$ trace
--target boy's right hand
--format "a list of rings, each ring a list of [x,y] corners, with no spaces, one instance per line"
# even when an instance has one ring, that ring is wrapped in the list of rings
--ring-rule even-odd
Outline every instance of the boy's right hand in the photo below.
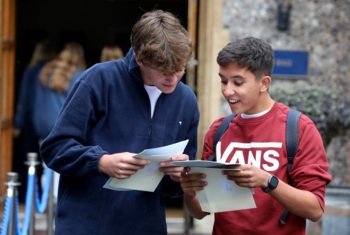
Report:
[[[137,154],[128,152],[122,152],[124,153],[106,154],[104,155],[100,158],[99,163],[99,170],[112,177],[123,179],[129,178],[129,177],[137,172],[137,170],[141,169],[145,166],[151,162],[148,160],[133,157]]]
[[[182,173],[181,174],[181,178],[180,182],[182,189],[186,195],[187,194],[190,197],[194,197],[196,196],[196,192],[205,189],[203,188],[207,185],[207,181],[203,180],[206,178],[206,175],[202,173],[190,173],[191,169],[190,167],[186,167]]]

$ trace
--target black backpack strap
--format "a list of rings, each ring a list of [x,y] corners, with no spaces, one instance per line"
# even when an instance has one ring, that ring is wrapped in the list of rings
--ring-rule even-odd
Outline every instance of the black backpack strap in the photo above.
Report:
[[[287,172],[288,182],[290,185],[292,181],[290,176],[289,173],[291,169],[293,164],[294,158],[296,154],[298,146],[299,133],[298,132],[299,120],[301,113],[298,111],[293,109],[289,109],[287,118],[286,129],[286,145],[288,161]],[[280,224],[286,224],[286,220],[288,215],[288,211],[289,210],[285,209],[280,218]]]
[[[215,134],[213,142],[213,151],[212,155],[207,159],[210,161],[215,161],[216,159],[216,146],[218,142],[223,134],[227,129],[230,123],[235,116],[235,114],[230,114],[232,115],[227,116],[220,125],[216,131]]]
[[[289,175],[289,173],[291,169],[293,164],[294,158],[296,154],[298,146],[298,139],[299,135],[298,130],[299,122],[299,118],[301,114],[299,111],[293,109],[289,109],[288,114],[286,128],[286,145],[288,160],[288,165],[287,169],[288,181],[289,185],[291,183],[291,179]]]

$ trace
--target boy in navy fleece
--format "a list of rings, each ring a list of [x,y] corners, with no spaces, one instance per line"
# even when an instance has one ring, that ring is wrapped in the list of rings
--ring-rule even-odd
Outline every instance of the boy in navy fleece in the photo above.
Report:
[[[180,196],[182,192],[178,182],[182,168],[170,165],[170,161],[162,162],[160,169],[166,175],[155,192],[133,191],[115,191],[102,188],[109,176],[125,180],[150,162],[145,160],[132,157],[143,149],[158,147],[189,139],[188,144],[183,155],[173,156],[171,160],[181,160],[194,159],[197,148],[197,129],[199,118],[199,112],[196,98],[192,90],[180,81],[192,52],[190,39],[186,31],[175,16],[167,12],[157,10],[144,14],[134,26],[131,33],[131,48],[124,59],[97,64],[84,72],[68,97],[53,129],[41,146],[41,154],[46,164],[61,175],[59,187],[56,220],[56,234],[82,234],[143,234],[167,234],[163,196]]]

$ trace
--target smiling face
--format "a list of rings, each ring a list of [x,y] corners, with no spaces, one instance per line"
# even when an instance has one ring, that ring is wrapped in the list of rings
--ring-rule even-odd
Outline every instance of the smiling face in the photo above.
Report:
[[[233,113],[238,114],[242,113],[249,114],[255,114],[263,111],[268,109],[272,107],[274,102],[271,98],[268,93],[268,88],[271,82],[271,76],[264,76],[259,79],[257,79],[255,75],[246,68],[242,68],[235,63],[231,63],[225,66],[220,66],[219,73],[221,80],[221,90],[224,97],[228,103]]]

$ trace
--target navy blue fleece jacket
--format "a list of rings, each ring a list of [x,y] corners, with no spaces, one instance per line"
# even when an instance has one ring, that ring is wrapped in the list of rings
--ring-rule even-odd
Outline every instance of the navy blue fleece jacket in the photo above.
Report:
[[[127,151],[137,153],[147,148],[158,147],[189,139],[185,152],[193,159],[197,150],[197,129],[199,118],[199,112],[196,98],[192,90],[181,82],[177,86],[174,92],[170,94],[161,94],[156,106],[153,118],[151,119],[149,99],[140,76],[140,70],[133,57],[133,52],[131,48],[125,58],[121,60],[108,62],[95,65],[83,73],[68,96],[62,108],[54,127],[41,146],[41,152],[44,162],[51,168],[61,174],[58,195],[58,202],[56,216],[56,234],[61,235],[72,234],[76,235],[89,234],[99,235],[134,234],[167,234],[163,196],[175,196],[181,193],[179,184],[171,181],[169,177],[165,176],[155,192],[131,191],[113,191],[102,187],[109,177],[98,170],[98,161],[102,155]]]

